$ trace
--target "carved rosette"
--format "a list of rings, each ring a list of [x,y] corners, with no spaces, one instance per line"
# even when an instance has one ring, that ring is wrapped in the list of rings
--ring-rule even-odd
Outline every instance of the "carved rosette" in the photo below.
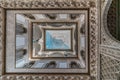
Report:
[[[0,5],[2,8],[21,9],[42,9],[46,8],[44,9],[55,8],[69,8],[67,9],[76,8],[90,8],[90,12],[89,10],[90,16],[90,26],[89,27],[90,31],[89,29],[90,37],[89,41],[90,43],[90,50],[89,48],[90,56],[90,76],[86,76],[81,76],[76,74],[75,76],[73,75],[46,75],[48,74],[44,75],[36,75],[38,74],[34,75],[6,75],[2,76],[2,80],[90,80],[90,77],[91,77],[92,80],[98,80],[97,77],[98,76],[97,73],[97,60],[98,62],[97,58],[98,54],[97,46],[98,26],[98,20],[97,16],[98,18],[97,9],[97,0],[0,0]],[[2,42],[3,36],[4,35],[0,34],[0,55],[3,55],[3,47]],[[0,33],[2,33],[2,28],[5,27],[1,25],[5,22],[1,19],[0,20]],[[0,71],[2,68],[1,63],[2,59],[1,57],[0,64]],[[4,18],[3,17],[0,12],[0,18]]]

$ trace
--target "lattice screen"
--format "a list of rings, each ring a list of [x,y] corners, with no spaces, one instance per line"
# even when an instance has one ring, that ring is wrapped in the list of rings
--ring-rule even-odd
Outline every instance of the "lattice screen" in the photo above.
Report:
[[[101,79],[99,80],[120,80],[119,78],[120,74],[120,61],[117,60],[105,55],[101,54],[100,58],[101,56]],[[118,75],[118,73],[119,73],[119,74]]]

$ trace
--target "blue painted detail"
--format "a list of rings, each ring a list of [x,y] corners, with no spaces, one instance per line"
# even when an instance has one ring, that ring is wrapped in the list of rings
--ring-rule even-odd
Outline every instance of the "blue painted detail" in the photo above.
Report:
[[[64,40],[58,39],[53,38],[51,34],[50,33],[46,31],[46,41],[45,39],[46,43],[45,46],[46,44],[46,49],[71,49],[62,41]]]

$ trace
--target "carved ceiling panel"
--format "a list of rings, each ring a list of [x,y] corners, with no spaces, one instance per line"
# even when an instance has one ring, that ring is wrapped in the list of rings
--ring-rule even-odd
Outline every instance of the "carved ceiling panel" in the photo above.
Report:
[[[1,37],[0,42],[1,40],[0,45],[1,43],[0,52],[1,57],[0,60],[0,71],[2,75],[3,80],[6,79],[11,80],[33,80],[40,80],[38,79],[45,80],[59,80],[63,79],[70,80],[90,80],[90,77],[93,80],[97,80],[98,76],[98,71],[97,73],[98,67],[97,63],[98,53],[98,42],[97,44],[98,38],[98,23],[97,2],[99,1],[95,0],[62,0],[29,0],[1,0],[0,3],[1,8],[0,9],[0,28],[2,36],[1,34],[0,39]],[[18,75],[12,74],[4,74],[5,70],[5,55],[3,54],[6,54],[5,47],[6,38],[5,37],[5,25],[6,25],[5,21],[5,17],[4,12],[9,10],[12,9],[27,9],[31,10],[36,9],[36,10],[38,9],[43,10],[43,9],[47,10],[51,10],[60,9],[60,10],[65,9],[63,10],[67,9],[71,10],[75,9],[78,10],[83,8],[85,8],[89,9],[89,45],[90,43],[89,50],[89,55],[90,61],[89,59],[90,64],[89,69],[90,67],[90,74],[88,75],[81,76],[77,74],[75,75],[77,76],[73,76],[74,74],[72,76],[68,75],[57,74],[55,75],[48,76],[48,74],[43,75],[45,74],[37,75],[38,74],[32,75],[26,75],[22,74]],[[31,15],[23,15],[33,19],[36,18]],[[55,18],[55,16],[47,15],[53,19]],[[25,29],[21,29],[21,31],[25,32],[26,31]],[[71,17],[71,18],[75,18],[73,14]],[[20,76],[21,75],[23,76]]]

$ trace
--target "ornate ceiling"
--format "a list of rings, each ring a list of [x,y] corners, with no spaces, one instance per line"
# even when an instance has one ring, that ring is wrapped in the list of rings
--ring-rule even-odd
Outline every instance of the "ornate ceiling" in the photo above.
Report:
[[[99,53],[100,55],[100,50],[105,52],[104,53],[109,49],[106,46],[105,48],[102,46],[108,45],[112,46],[119,47],[118,42],[111,38],[106,32],[102,23],[101,29],[100,27],[100,4],[101,6],[101,13],[102,17],[104,15],[103,12],[105,9],[106,5],[108,1],[106,0],[101,0],[103,1],[97,0],[1,0],[0,5],[1,6],[0,11],[0,30],[1,34],[0,39],[0,56],[1,54],[0,63],[0,70],[3,80],[23,80],[59,80],[91,80],[99,80],[100,76],[100,64],[99,60],[100,58]],[[28,9],[26,10],[40,9],[40,10],[44,9],[48,10],[47,9],[51,10],[54,9],[67,9],[71,10],[75,9],[79,9],[82,8],[89,8],[89,12],[90,16],[89,17],[89,24],[90,24],[89,28],[89,32],[90,40],[89,39],[90,45],[90,56],[89,54],[90,60],[90,73],[89,75],[73,74],[39,74],[41,75],[36,74],[32,75],[26,74],[27,75],[21,74],[18,75],[14,74],[4,74],[5,67],[4,64],[5,60],[4,62],[5,54],[4,56],[5,49],[4,51],[5,45],[5,37],[5,31],[4,33],[5,28],[5,24],[4,11],[12,9]],[[29,15],[29,17],[34,18],[33,16]],[[101,19],[105,18],[103,17],[101,18]],[[104,49],[108,49],[106,50],[102,50]],[[100,35],[101,32],[101,37]],[[101,2],[101,4],[99,3]],[[111,48],[110,50],[112,50]]]

